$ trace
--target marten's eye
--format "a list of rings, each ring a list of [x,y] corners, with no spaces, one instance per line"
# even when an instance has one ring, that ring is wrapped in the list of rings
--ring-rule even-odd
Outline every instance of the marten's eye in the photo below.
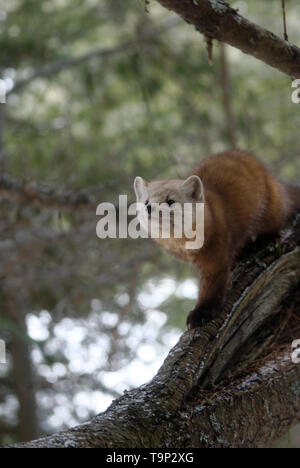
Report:
[[[147,199],[145,202],[145,205],[148,205],[149,201]]]
[[[176,202],[175,201],[171,199],[172,200],[168,200],[167,203],[170,207],[172,205]]]

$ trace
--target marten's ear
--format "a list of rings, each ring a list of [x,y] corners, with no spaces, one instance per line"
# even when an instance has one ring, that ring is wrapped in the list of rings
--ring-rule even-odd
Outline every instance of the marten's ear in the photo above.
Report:
[[[200,178],[201,177],[195,176],[197,175],[193,175],[186,179],[183,184],[182,188],[186,194],[186,195],[191,197],[197,201],[199,201],[203,202],[204,200],[204,190],[202,182]]]
[[[143,194],[145,194],[146,190],[147,190],[148,182],[144,180],[144,179],[140,177],[136,177],[134,183],[134,188],[137,199],[138,200],[142,198]]]

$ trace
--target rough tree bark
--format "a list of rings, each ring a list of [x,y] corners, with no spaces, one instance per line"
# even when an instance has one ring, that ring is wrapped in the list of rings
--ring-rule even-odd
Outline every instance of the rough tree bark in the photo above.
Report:
[[[265,447],[300,420],[300,365],[293,364],[291,358],[291,342],[300,336],[293,336],[295,329],[287,337],[283,346],[271,356],[267,350],[271,342],[276,342],[276,337],[289,316],[300,312],[295,310],[291,315],[291,305],[299,290],[300,278],[300,215],[279,236],[266,243],[260,241],[248,246],[233,271],[233,286],[221,316],[207,323],[200,329],[184,333],[178,343],[171,351],[155,377],[148,383],[128,392],[118,399],[105,411],[86,424],[61,433],[24,444],[18,444],[14,447],[114,448],[169,447],[191,448],[200,447]]]
[[[286,74],[291,77],[300,78],[300,50],[299,48],[280,38],[271,32],[244,18],[226,2],[222,0],[157,0],[161,5],[178,14],[186,21],[192,24],[209,39],[216,39],[237,48],[247,54],[251,55]]]

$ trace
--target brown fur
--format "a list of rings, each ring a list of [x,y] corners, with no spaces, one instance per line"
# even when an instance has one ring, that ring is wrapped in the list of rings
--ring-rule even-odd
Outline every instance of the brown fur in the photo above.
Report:
[[[190,175],[197,175],[201,180],[204,188],[205,210],[205,239],[204,246],[196,251],[184,249],[185,239],[157,239],[157,241],[177,256],[186,261],[193,263],[199,271],[201,278],[201,287],[198,300],[195,308],[188,316],[187,321],[188,328],[193,328],[201,323],[202,317],[215,315],[222,306],[226,292],[231,284],[230,273],[233,262],[241,248],[255,235],[276,233],[284,226],[291,215],[300,209],[300,188],[285,184],[279,181],[253,156],[245,152],[237,151],[230,151],[205,159]],[[174,191],[183,181],[174,180],[149,183],[147,197],[160,191],[160,195],[165,197],[165,190]]]

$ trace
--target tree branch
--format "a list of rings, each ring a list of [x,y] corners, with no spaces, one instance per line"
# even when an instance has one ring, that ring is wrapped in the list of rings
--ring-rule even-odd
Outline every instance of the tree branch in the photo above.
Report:
[[[43,185],[20,180],[4,173],[5,174],[0,175],[0,196],[1,196],[12,201],[16,201],[22,204],[32,203],[39,208],[57,209],[68,212],[75,208],[84,207],[86,208],[90,206],[94,210],[97,205],[97,198],[91,194],[91,189],[75,190],[64,190]],[[105,187],[100,184],[96,189],[99,191]],[[95,193],[95,188],[93,190]]]
[[[163,6],[170,10],[174,11],[207,37],[224,42],[238,49],[247,54],[251,55],[286,74],[291,77],[296,78],[300,78],[300,49],[275,35],[271,32],[248,20],[243,17],[227,3],[222,0],[156,0]]]
[[[263,358],[261,341],[269,342],[275,331],[284,308],[283,300],[295,298],[294,289],[300,283],[300,215],[294,222],[277,238],[267,244],[258,242],[248,247],[236,266],[233,276],[233,286],[220,317],[207,323],[200,329],[184,333],[179,342],[171,351],[157,374],[151,382],[129,392],[113,402],[109,408],[88,423],[65,432],[25,444],[18,444],[14,447],[105,447],[109,448],[170,447],[265,447],[282,434],[293,424],[300,420],[300,367],[291,362],[290,343],[298,337],[287,334],[283,347],[271,358]],[[256,355],[261,357],[260,365],[254,363],[250,373],[246,358],[250,343]],[[300,314],[300,306],[294,313]]]
[[[12,93],[15,93],[20,91],[33,81],[39,78],[48,78],[64,70],[84,63],[96,58],[104,58],[112,56],[131,49],[134,50],[138,44],[145,43],[161,34],[178,24],[181,20],[177,18],[170,18],[153,31],[147,33],[135,39],[125,41],[115,47],[102,48],[104,47],[96,48],[81,55],[56,61],[52,63],[48,64],[41,68],[32,72],[28,77],[28,78],[17,81],[12,89],[7,92],[7,96]]]

